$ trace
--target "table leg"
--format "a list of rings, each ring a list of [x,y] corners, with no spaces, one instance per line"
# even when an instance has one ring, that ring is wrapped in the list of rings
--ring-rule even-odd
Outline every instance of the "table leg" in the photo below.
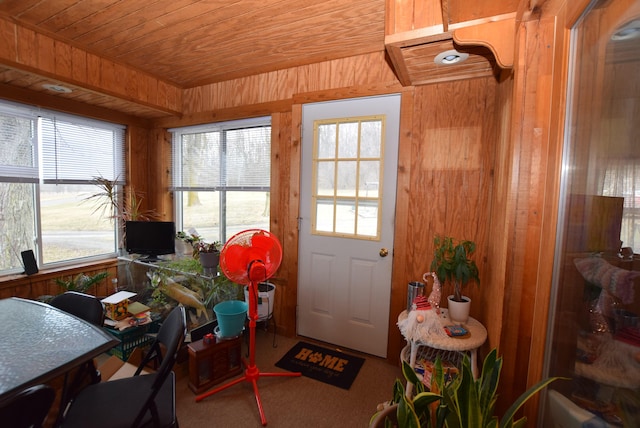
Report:
[[[413,341],[409,341],[411,351],[410,352],[410,356],[409,365],[413,368],[415,369],[415,365],[417,356],[418,345]],[[405,396],[410,397],[412,393],[413,385],[409,382],[407,382],[405,389]]]

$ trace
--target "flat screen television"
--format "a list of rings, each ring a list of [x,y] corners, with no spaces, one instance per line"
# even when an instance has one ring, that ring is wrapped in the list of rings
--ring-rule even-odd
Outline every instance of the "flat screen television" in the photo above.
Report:
[[[158,256],[175,253],[175,223],[162,221],[127,221],[125,224],[125,246],[128,253],[133,254],[138,254],[144,256],[141,260],[150,261],[155,261],[159,260]]]

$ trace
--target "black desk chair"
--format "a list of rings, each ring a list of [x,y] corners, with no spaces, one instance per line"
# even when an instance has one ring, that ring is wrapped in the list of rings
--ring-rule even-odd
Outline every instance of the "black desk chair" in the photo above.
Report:
[[[177,358],[178,352],[186,334],[186,320],[184,307],[178,306],[173,310],[162,324],[154,342],[135,373],[132,377],[105,382],[89,386],[80,392],[72,402],[62,422],[62,428],[84,428],[89,426],[93,428],[148,427],[178,427],[175,409],[175,376],[172,370]],[[140,374],[143,368],[152,361],[158,362],[157,370],[150,374]]]
[[[100,327],[104,324],[104,309],[99,299],[95,296],[73,291],[69,291],[56,296],[51,300],[50,305]],[[84,370],[79,371],[73,382],[71,389],[72,394],[80,387],[83,379],[83,373],[88,373],[91,378],[91,383],[98,383],[101,379],[100,374],[96,368],[92,359],[85,366]]]
[[[76,316],[90,323],[98,326],[102,326],[104,321],[104,310],[101,301],[96,297],[91,295],[73,291],[68,291],[64,293],[56,296],[50,301],[50,305]]]
[[[26,389],[15,396],[6,404],[0,408],[0,423],[3,427],[10,428],[41,428],[47,416],[55,397],[54,389],[46,385],[38,385]]]

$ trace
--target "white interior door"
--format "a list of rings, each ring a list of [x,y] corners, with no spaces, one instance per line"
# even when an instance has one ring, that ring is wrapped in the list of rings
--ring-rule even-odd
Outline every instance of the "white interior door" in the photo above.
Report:
[[[400,95],[385,96],[317,103],[303,106],[300,230],[297,331],[301,335],[386,358],[391,283],[399,127]]]

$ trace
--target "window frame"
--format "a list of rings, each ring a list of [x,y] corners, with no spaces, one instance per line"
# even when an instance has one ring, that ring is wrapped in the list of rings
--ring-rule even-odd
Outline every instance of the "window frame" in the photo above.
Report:
[[[224,242],[232,236],[227,236],[227,192],[263,192],[270,193],[270,177],[268,185],[264,186],[254,185],[227,185],[223,183],[228,160],[224,153],[227,142],[227,135],[229,131],[254,128],[267,128],[269,132],[269,176],[270,174],[270,160],[272,144],[271,131],[271,116],[266,116],[249,119],[245,119],[168,129],[172,136],[172,181],[169,190],[174,193],[174,219],[177,231],[184,230],[184,217],[183,194],[190,191],[203,192],[219,192],[219,233],[220,241]],[[183,165],[184,154],[180,143],[184,135],[220,132],[219,161],[219,181],[207,186],[190,186],[183,183]]]
[[[117,221],[113,221],[113,250],[108,252],[44,262],[44,248],[42,220],[43,213],[41,201],[44,184],[65,185],[95,185],[94,179],[97,175],[89,177],[91,171],[84,167],[88,164],[81,156],[67,164],[75,177],[43,177],[50,162],[43,154],[45,145],[50,144],[44,139],[51,134],[43,132],[44,123],[53,123],[53,131],[55,136],[59,132],[55,125],[62,122],[70,126],[71,132],[76,132],[81,129],[85,130],[100,129],[111,134],[113,146],[106,151],[112,159],[97,156],[97,160],[103,160],[113,168],[106,176],[117,182],[117,194],[121,198],[126,174],[126,152],[127,126],[120,124],[41,108],[5,100],[0,100],[0,112],[3,116],[25,118],[31,121],[31,147],[32,165],[28,167],[14,167],[0,164],[0,182],[8,184],[24,183],[33,185],[33,213],[34,218],[33,231],[33,248],[24,248],[24,250],[33,249],[39,268],[54,268],[88,262],[100,261],[115,257],[121,233],[121,228]],[[10,267],[0,270],[0,276],[20,273],[22,269],[20,255],[16,254],[16,260],[11,259]],[[59,158],[56,162],[57,167],[64,167]],[[55,147],[48,152],[55,153],[59,150]],[[80,169],[73,165],[81,165]],[[78,169],[82,170],[79,176]]]

